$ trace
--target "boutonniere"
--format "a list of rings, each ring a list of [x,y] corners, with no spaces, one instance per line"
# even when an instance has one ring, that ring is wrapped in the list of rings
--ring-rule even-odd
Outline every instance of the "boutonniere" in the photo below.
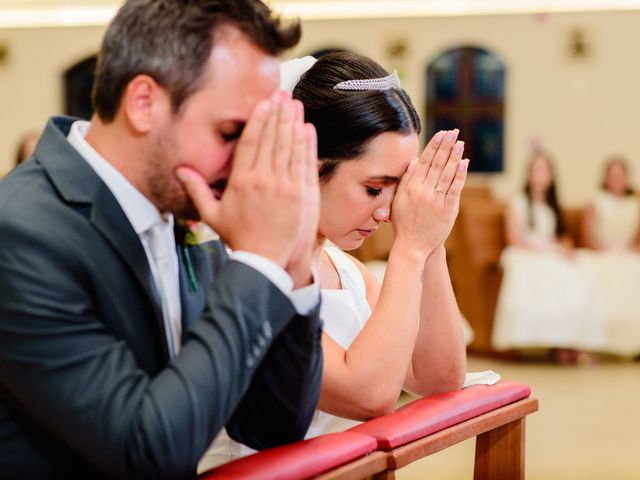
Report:
[[[198,229],[198,222],[190,220],[177,220],[176,225],[176,239],[180,249],[183,263],[187,273],[191,290],[195,293],[198,289],[198,283],[194,271],[189,249],[191,247],[199,245],[198,237],[197,233]]]
[[[184,226],[185,230],[184,243],[185,246],[195,246],[199,245],[198,234],[198,222],[192,221],[186,221]]]
[[[194,247],[198,247],[210,252],[213,250],[204,244],[219,239],[219,236],[209,227],[204,223],[191,220],[176,220],[176,240],[182,253],[183,263],[187,273],[192,291],[197,291],[198,285],[194,272],[190,254],[190,248]]]

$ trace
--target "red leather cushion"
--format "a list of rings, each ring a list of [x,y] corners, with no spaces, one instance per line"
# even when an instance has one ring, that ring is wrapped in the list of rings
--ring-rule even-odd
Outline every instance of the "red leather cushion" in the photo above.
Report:
[[[368,421],[348,430],[372,436],[378,440],[378,450],[389,450],[421,438],[529,396],[531,391],[529,386],[513,382],[501,381],[492,386],[478,385],[459,391],[442,393],[419,399],[409,403],[391,414]]]
[[[376,441],[372,437],[353,432],[340,432],[320,436],[307,440],[279,447],[268,449],[223,465],[201,475],[200,479],[254,479],[295,480],[311,477],[365,455],[376,449]]]

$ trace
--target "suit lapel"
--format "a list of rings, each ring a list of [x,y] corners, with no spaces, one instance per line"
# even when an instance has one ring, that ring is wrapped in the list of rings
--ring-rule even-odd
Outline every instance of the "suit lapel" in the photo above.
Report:
[[[35,152],[36,160],[42,165],[51,181],[62,197],[72,208],[88,211],[89,220],[108,242],[129,268],[146,293],[153,308],[156,324],[166,339],[160,298],[155,285],[145,252],[140,240],[117,201],[106,185],[89,165],[65,139],[75,118],[65,117],[58,117],[49,121]],[[165,357],[169,358],[168,346],[162,341]]]
[[[209,242],[201,245],[195,246],[184,247],[178,236],[177,241],[178,255],[180,267],[180,288],[182,311],[182,322],[183,342],[186,338],[185,336],[192,324],[198,318],[205,308],[206,304],[206,296],[214,277],[214,264],[218,254],[216,247],[220,242]],[[191,264],[193,275],[197,283],[197,287],[195,290],[189,277],[187,265],[187,254]]]
[[[163,332],[163,338],[166,338],[160,295],[157,290],[147,258],[146,254],[138,236],[129,222],[125,214],[107,187],[103,184],[95,198],[91,212],[90,220],[95,227],[112,246],[117,253],[130,268],[132,272],[140,283],[151,301],[155,316],[155,320],[159,329]],[[169,358],[168,344],[162,341],[164,354]]]

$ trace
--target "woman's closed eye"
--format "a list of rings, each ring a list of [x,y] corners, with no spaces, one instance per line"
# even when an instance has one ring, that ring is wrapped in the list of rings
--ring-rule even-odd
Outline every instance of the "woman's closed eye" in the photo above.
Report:
[[[374,197],[376,197],[380,195],[382,191],[381,189],[377,189],[372,187],[365,187],[368,195]]]

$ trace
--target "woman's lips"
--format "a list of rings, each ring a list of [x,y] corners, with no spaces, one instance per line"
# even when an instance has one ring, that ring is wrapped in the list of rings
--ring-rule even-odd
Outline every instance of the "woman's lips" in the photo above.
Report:
[[[370,237],[374,233],[376,229],[357,229],[357,231],[361,236],[366,237]]]

